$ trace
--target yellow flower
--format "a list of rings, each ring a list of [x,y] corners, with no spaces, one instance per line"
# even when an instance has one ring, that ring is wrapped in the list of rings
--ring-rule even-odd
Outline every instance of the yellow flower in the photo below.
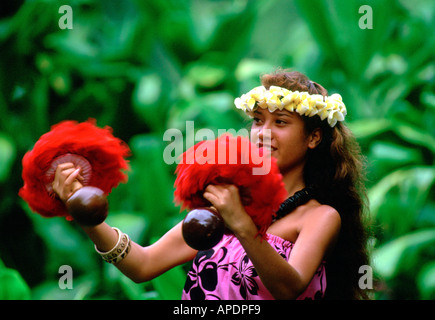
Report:
[[[277,108],[282,109],[280,99],[278,95],[274,94],[274,92],[270,91],[268,91],[264,96],[267,103],[267,106],[271,112],[274,112]]]
[[[319,110],[323,109],[326,105],[326,104],[323,100],[323,96],[321,95],[311,95],[309,98],[309,111],[307,115],[307,116],[311,117],[319,113]]]
[[[261,101],[264,100],[264,94],[267,92],[265,88],[266,87],[260,86],[251,90],[248,94],[257,101]]]
[[[256,101],[253,97],[249,97],[251,98],[248,98],[246,102],[247,108],[248,109],[251,111],[253,111],[253,110],[255,106]]]
[[[283,89],[285,89],[280,87],[274,86],[270,86],[269,90],[267,91],[270,93],[275,96],[276,96],[280,97],[279,96],[283,97],[285,95]]]

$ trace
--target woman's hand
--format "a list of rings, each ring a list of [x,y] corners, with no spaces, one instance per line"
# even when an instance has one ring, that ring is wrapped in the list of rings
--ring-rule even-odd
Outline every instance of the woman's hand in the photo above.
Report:
[[[222,217],[227,227],[237,235],[250,233],[257,234],[258,231],[250,216],[246,212],[242,204],[238,188],[233,185],[208,185],[203,195],[205,199],[209,201]]]
[[[65,163],[58,165],[52,185],[54,191],[64,203],[74,192],[83,187],[82,183],[83,178],[80,174],[81,167],[76,168],[73,163]]]

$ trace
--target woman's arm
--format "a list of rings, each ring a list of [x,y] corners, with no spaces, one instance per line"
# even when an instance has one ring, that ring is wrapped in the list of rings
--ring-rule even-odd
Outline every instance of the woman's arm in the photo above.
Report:
[[[131,240],[131,248],[128,255],[122,260],[114,265],[123,273],[135,282],[138,283],[151,280],[168,270],[176,266],[191,260],[195,257],[197,251],[189,247],[183,240],[181,228],[181,223],[179,223],[154,244],[146,247],[141,246]],[[94,227],[81,227],[84,231],[94,243],[99,251],[107,252],[113,248],[118,240],[118,233],[106,223],[103,223]]]
[[[147,247],[143,247],[131,241],[131,248],[127,256],[122,260],[114,265],[127,276],[137,283],[150,280],[175,266],[186,262],[193,259],[197,252],[186,244],[182,236],[181,222],[169,231],[157,242]],[[58,166],[53,184],[53,189],[58,195],[65,202],[72,193],[81,188],[79,170],[71,163],[66,163]],[[118,239],[118,232],[104,222],[96,226],[89,227],[85,226],[81,226],[84,231],[94,243],[98,250],[102,252],[110,251],[116,244]]]
[[[144,261],[143,275],[146,280],[153,278],[178,265],[185,263],[194,259],[198,251],[187,245],[182,235],[182,222],[180,222],[156,242],[150,246],[146,247],[147,255],[146,254],[147,261]]]
[[[268,242],[256,237],[254,231],[236,231],[236,235],[250,258],[257,272],[265,285],[271,293],[277,299],[294,299],[304,292],[325,256],[334,244],[340,230],[341,222],[339,215],[333,208],[326,206],[321,206],[308,213],[309,215],[305,220],[296,241],[295,242],[288,262],[283,259],[272,247]]]
[[[238,193],[237,188],[233,186],[209,186],[204,195],[218,210],[227,225],[236,235],[254,266],[264,285],[276,299],[295,299],[306,289],[329,248],[332,246],[340,230],[340,217],[335,210],[327,206],[321,206],[310,212],[301,229],[293,248],[288,262],[280,256],[269,243],[256,236],[258,231],[252,220],[242,207]]]

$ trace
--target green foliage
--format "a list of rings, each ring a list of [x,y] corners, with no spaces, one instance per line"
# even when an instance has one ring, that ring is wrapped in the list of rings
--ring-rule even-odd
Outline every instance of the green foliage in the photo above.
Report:
[[[15,146],[13,143],[10,138],[9,138],[5,135],[0,135],[0,182],[4,182],[5,181],[9,178],[10,170],[12,164],[15,159]]]
[[[110,265],[103,264],[94,251],[91,243],[75,224],[62,219],[45,219],[31,212],[16,194],[21,186],[21,158],[52,125],[66,119],[82,121],[94,117],[100,126],[110,125],[116,135],[128,143],[132,151],[128,183],[120,186],[110,195],[109,223],[118,226],[139,244],[148,245],[183,218],[183,214],[173,204],[174,166],[163,162],[163,151],[169,142],[162,139],[166,128],[180,129],[185,137],[186,121],[194,121],[195,129],[238,129],[247,125],[232,105],[233,98],[259,84],[258,76],[280,66],[299,70],[326,87],[331,93],[340,92],[348,109],[347,122],[360,142],[367,164],[372,238],[373,266],[378,279],[376,299],[433,299],[435,295],[434,236],[435,232],[435,63],[432,56],[435,51],[435,9],[431,0],[407,1],[271,0],[167,1],[28,0],[1,14],[0,25],[0,255],[4,263],[0,268],[0,298],[67,299],[179,299],[188,265],[178,267],[148,283],[135,284]],[[74,284],[71,290],[59,289],[60,265],[70,265],[74,271]],[[73,10],[73,29],[60,29],[58,8],[70,4]],[[371,5],[373,12],[373,29],[360,29],[358,22],[362,15],[358,10],[363,5]]]
[[[30,298],[30,290],[26,283],[19,273],[15,270],[10,268],[6,268],[0,259],[0,300],[24,300]]]

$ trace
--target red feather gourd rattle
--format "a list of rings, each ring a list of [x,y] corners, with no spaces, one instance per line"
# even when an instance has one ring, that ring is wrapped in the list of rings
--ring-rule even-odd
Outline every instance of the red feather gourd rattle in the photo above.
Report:
[[[127,175],[122,171],[128,169],[128,164],[125,159],[130,153],[128,146],[121,140],[113,136],[111,127],[99,128],[95,125],[95,120],[91,119],[85,122],[65,121],[55,125],[37,141],[32,150],[26,153],[22,161],[24,186],[20,189],[19,194],[28,204],[33,211],[45,217],[63,216],[70,220],[76,220],[79,224],[91,226],[103,222],[107,216],[108,209],[107,196],[119,183],[127,181]],[[182,230],[184,239],[189,246],[198,250],[206,250],[217,244],[225,231],[224,223],[218,212],[210,208],[210,203],[202,196],[206,187],[210,184],[232,184],[238,187],[243,206],[256,225],[260,236],[265,237],[267,228],[271,223],[274,215],[287,194],[275,159],[265,154],[263,149],[259,149],[246,138],[223,135],[215,140],[203,141],[195,145],[183,154],[181,163],[177,166],[174,197],[176,203],[181,205],[181,209],[191,210],[184,219]],[[65,203],[54,193],[52,186],[57,166],[68,161],[81,169],[83,187],[71,195]],[[264,165],[269,160],[269,166]]]
[[[19,194],[28,204],[31,210],[45,217],[63,216],[70,220],[76,220],[79,224],[91,226],[103,222],[107,216],[108,208],[107,195],[121,182],[127,182],[127,176],[122,170],[128,169],[128,164],[125,158],[129,155],[130,151],[128,146],[121,140],[113,136],[111,127],[97,128],[94,118],[85,122],[79,123],[75,121],[64,121],[53,126],[49,132],[41,136],[32,149],[25,154],[22,163],[23,167],[22,176],[25,185],[20,189]],[[76,168],[80,167],[80,173],[83,178],[83,187],[72,194],[65,203],[57,197],[53,190],[52,185],[58,164],[72,162]]]
[[[258,234],[264,238],[275,213],[286,198],[287,194],[282,178],[276,163],[276,159],[266,154],[266,150],[260,149],[247,138],[239,136],[223,135],[215,140],[201,141],[186,151],[181,157],[181,162],[177,165],[174,197],[176,204],[181,205],[181,210],[186,209],[191,210],[186,216],[183,222],[182,229],[184,239],[188,245],[197,250],[206,250],[217,244],[221,239],[224,233],[224,224],[217,211],[210,209],[210,203],[203,196],[205,188],[210,184],[232,184],[238,188],[242,203],[246,211],[251,217],[258,229]],[[265,165],[268,160],[269,164]]]

